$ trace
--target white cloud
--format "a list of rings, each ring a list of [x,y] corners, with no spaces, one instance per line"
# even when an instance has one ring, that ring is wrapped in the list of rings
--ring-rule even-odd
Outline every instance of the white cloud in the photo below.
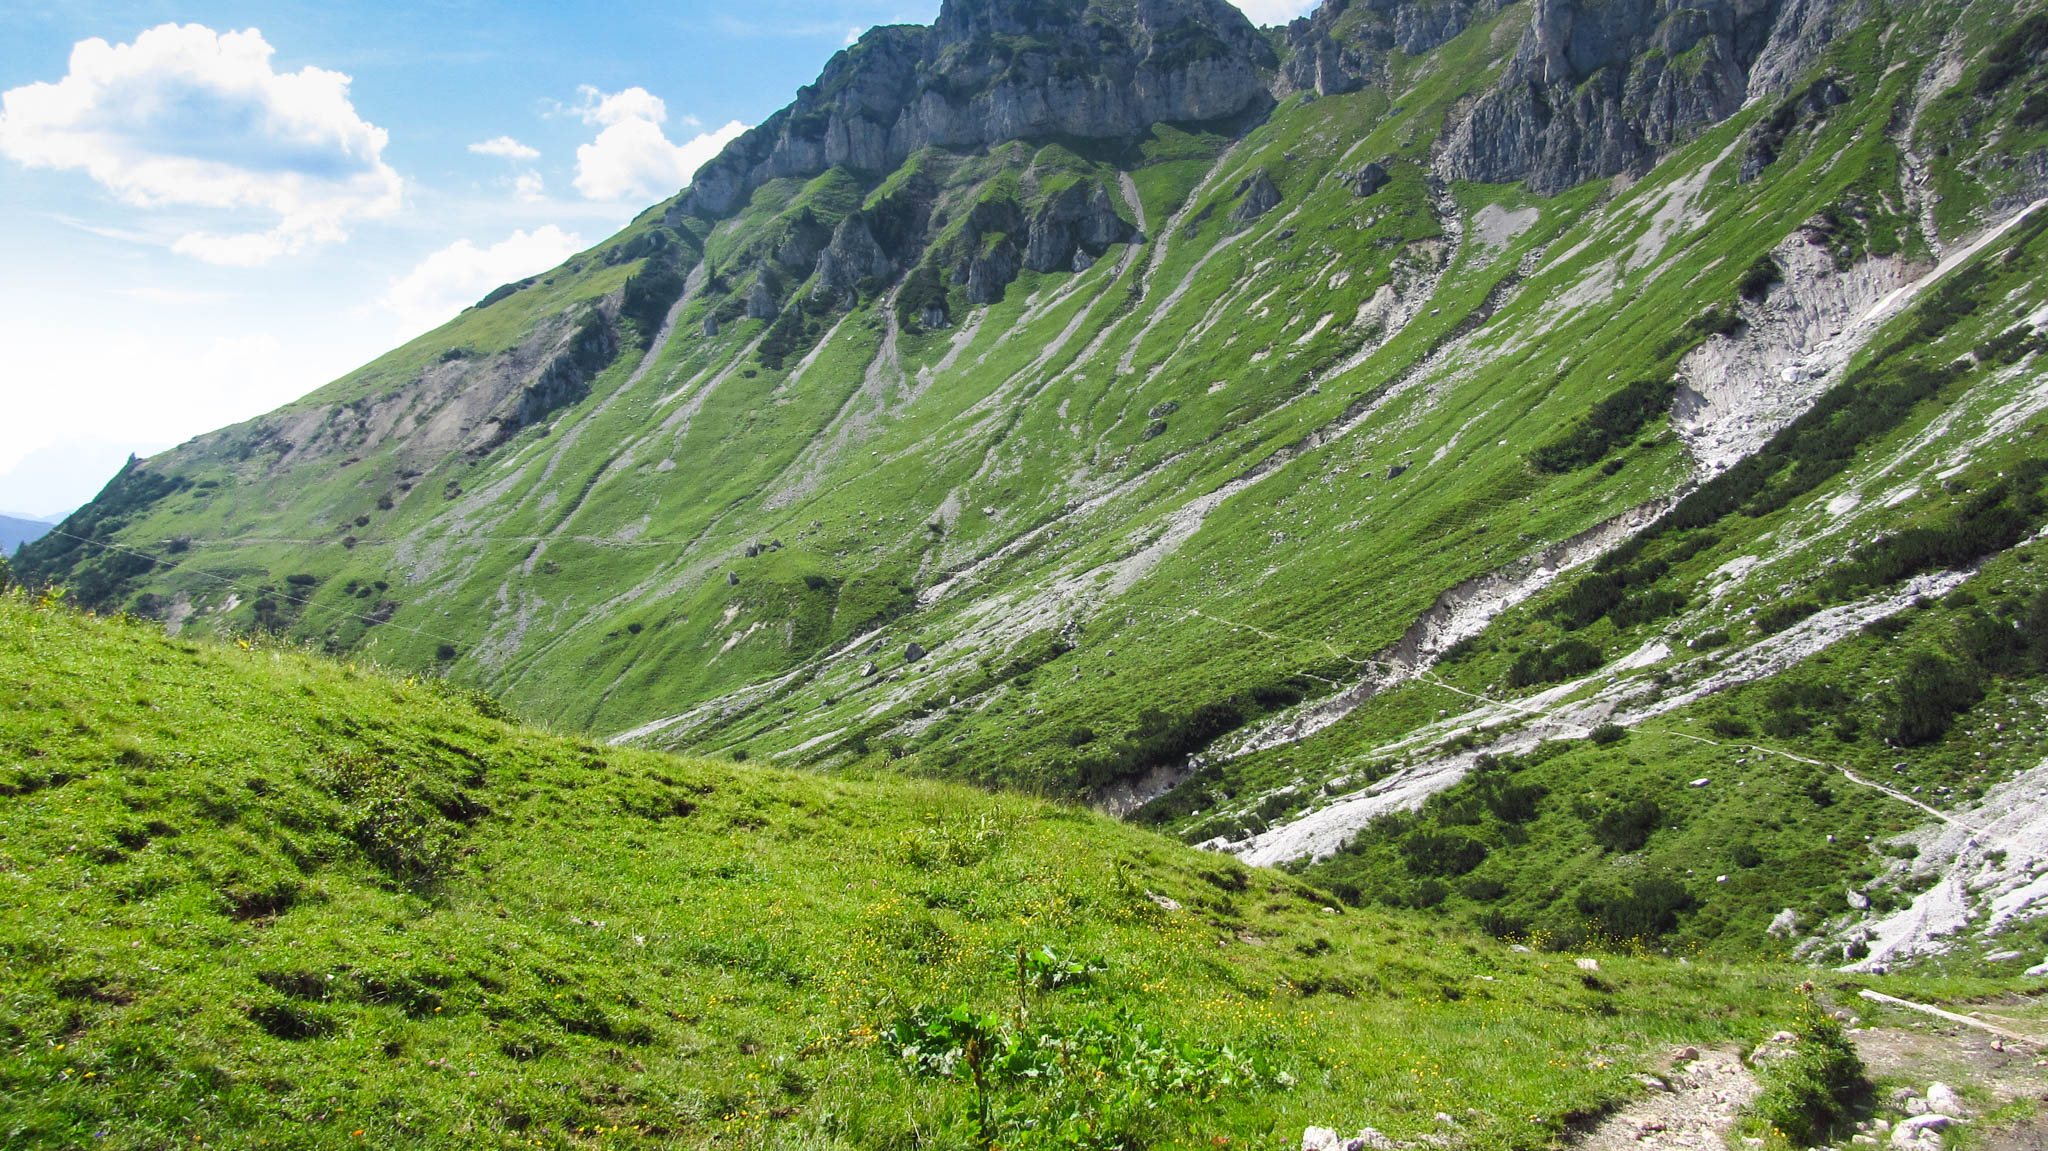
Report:
[[[1307,14],[1315,8],[1318,0],[1231,0],[1255,24],[1261,26],[1280,25]]]
[[[701,133],[680,144],[670,141],[661,126],[667,111],[660,100],[635,87],[609,97],[585,88],[586,122],[605,125],[594,141],[578,148],[574,186],[587,199],[607,201],[631,200],[646,201],[669,196],[689,183],[699,167],[717,155],[730,141],[748,129],[736,120],[710,132]]]
[[[851,47],[857,43],[862,34],[863,30],[858,27],[849,27],[846,33],[842,44],[847,47]]]
[[[549,224],[529,232],[521,230],[485,249],[464,238],[428,256],[410,272],[394,281],[379,303],[396,315],[405,337],[427,331],[455,316],[493,288],[551,268],[583,248],[581,237]]]
[[[530,161],[538,158],[541,154],[537,149],[524,144],[509,136],[501,136],[492,139],[470,144],[467,150],[472,153],[514,160]]]
[[[359,118],[349,99],[349,76],[311,66],[290,74],[272,70],[272,48],[257,29],[219,34],[202,25],[165,25],[141,33],[132,44],[114,45],[96,37],[75,44],[64,79],[30,84],[0,94],[0,154],[32,167],[83,171],[125,202],[142,208],[193,207],[223,211],[245,226],[248,214],[275,218],[267,230],[224,233],[195,232],[178,239],[173,250],[210,262],[248,265],[345,239],[351,219],[389,215],[400,206],[404,181],[380,156],[389,139],[386,131]]]
[[[664,101],[638,86],[608,95],[593,86],[585,85],[579,88],[581,102],[571,110],[586,123],[599,126],[609,126],[633,120],[645,120],[657,123],[666,122],[667,114]]]
[[[543,203],[547,200],[543,178],[538,171],[528,171],[518,175],[514,181],[515,196],[523,203]]]

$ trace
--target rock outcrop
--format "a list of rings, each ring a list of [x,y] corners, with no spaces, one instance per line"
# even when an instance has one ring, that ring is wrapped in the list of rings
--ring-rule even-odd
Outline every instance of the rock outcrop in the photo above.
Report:
[[[1127,243],[1136,235],[1136,228],[1118,214],[1107,190],[1095,183],[1076,183],[1050,198],[1030,220],[1022,266],[1043,272],[1068,270],[1075,266],[1077,256],[1083,254],[1090,260],[1100,257],[1111,245]]]
[[[1740,173],[1741,183],[1752,183],[1771,164],[1775,162],[1791,134],[1796,130],[1810,128],[1823,119],[1829,110],[1849,102],[1852,94],[1832,76],[1824,76],[1781,103],[1770,116],[1750,129],[1746,136],[1747,143]]]
[[[828,247],[817,257],[815,293],[825,295],[844,294],[865,279],[882,279],[893,275],[897,269],[896,263],[878,242],[864,215],[857,212],[844,218],[833,232]]]
[[[1233,225],[1241,227],[1258,219],[1279,205],[1282,199],[1281,193],[1266,170],[1262,168],[1246,179],[1239,189],[1240,201],[1230,218]]]
[[[934,27],[878,27],[832,59],[817,82],[801,90],[795,102],[743,136],[697,173],[689,192],[677,202],[677,213],[719,219],[740,207],[757,187],[775,178],[813,176],[837,166],[865,172],[889,171],[926,146],[966,150],[1014,139],[1059,135],[1089,139],[1131,138],[1160,122],[1214,121],[1261,111],[1270,105],[1268,81],[1276,62],[1269,46],[1238,9],[1223,0],[946,0]]]
[[[775,318],[780,312],[775,293],[765,273],[756,279],[747,294],[745,305],[745,314],[749,319],[766,320]]]
[[[1669,146],[1736,112],[1759,84],[1792,72],[1791,60],[1810,59],[1849,21],[1837,10],[1855,7],[1840,0],[1616,0],[1598,5],[1577,0],[1534,0],[1529,26],[1502,78],[1451,132],[1438,167],[1445,177],[1483,182],[1524,181],[1539,194],[1552,194],[1589,179],[1646,171]]]
[[[1357,169],[1337,173],[1337,179],[1351,189],[1355,196],[1362,198],[1372,196],[1392,181],[1392,175],[1380,162],[1369,162]]]
[[[1439,0],[1423,3],[1416,0],[1326,0],[1313,12],[1288,24],[1285,33],[1285,59],[1278,72],[1273,92],[1280,98],[1304,90],[1327,96],[1358,90],[1370,82],[1388,52],[1396,50],[1412,55],[1435,49],[1475,24],[1491,17],[1513,0]]]

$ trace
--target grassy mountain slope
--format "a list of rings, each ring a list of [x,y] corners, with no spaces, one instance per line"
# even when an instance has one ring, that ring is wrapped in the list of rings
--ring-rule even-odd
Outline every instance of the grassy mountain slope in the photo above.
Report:
[[[1843,765],[1952,806],[2038,766],[2034,747],[1995,728],[2038,724],[2039,670],[1980,634],[2031,620],[2021,544],[2044,523],[2039,489],[2014,480],[2040,459],[2042,331],[2043,62],[2038,4],[1850,5],[1801,67],[1718,123],[1677,133],[1655,166],[1548,195],[1438,177],[1459,119],[1526,65],[1534,4],[1504,4],[1427,53],[1377,52],[1370,82],[1342,95],[1297,91],[1251,122],[1157,125],[1132,140],[1017,139],[975,151],[921,150],[893,169],[771,179],[715,220],[688,195],[646,212],[627,232],[284,411],[135,466],[21,564],[28,575],[192,632],[271,632],[484,689],[516,710],[631,743],[999,784],[1097,803],[1262,862],[1330,856],[1380,815],[1411,809],[1489,756],[1521,766],[1546,796],[1533,823],[1462,831],[1484,774],[1413,825],[1380,827],[1327,875],[1362,898],[1447,905],[1495,929],[1571,935],[1625,923],[1601,909],[1653,892],[1649,936],[1749,950],[1787,907],[1806,924],[1787,949],[1844,929],[1837,888],[1866,888],[1928,811],[1838,776]],[[1942,732],[1905,731],[1893,685],[1925,653],[1959,668]],[[1604,817],[1657,802],[1645,841],[1622,849],[1591,838]],[[1019,270],[1060,215],[1102,242]],[[2016,591],[1925,609],[1989,560]],[[1768,754],[1681,738],[1715,723],[1769,735]],[[1400,852],[1456,833],[1488,854],[1418,864]],[[1751,793],[1782,799],[1780,824],[1736,836]],[[1747,845],[1776,865],[1735,874],[1703,860]],[[1901,869],[1879,886],[1903,900],[1931,875]],[[1782,771],[1781,750],[1831,765]],[[1627,742],[1583,743],[1610,722]]]
[[[1030,1079],[992,1069],[992,1119],[1006,1145],[1293,1141],[1305,1124],[1373,1125],[1403,1139],[1435,1129],[1446,1111],[1472,1147],[1530,1146],[1633,1087],[1627,1075],[1673,1043],[1759,1037],[1799,1010],[1791,977],[1709,963],[1609,959],[1594,978],[1559,956],[1523,954],[1410,914],[1330,911],[1328,896],[1278,872],[1255,872],[1081,810],[932,783],[781,772],[598,746],[506,724],[456,690],[274,646],[169,640],[144,623],[90,618],[15,592],[0,595],[0,868],[9,879],[0,934],[5,1142],[16,1147],[527,1145],[959,1146],[974,1140],[975,1091],[904,1059],[906,1043],[943,1055],[977,1026],[1077,1045]]]

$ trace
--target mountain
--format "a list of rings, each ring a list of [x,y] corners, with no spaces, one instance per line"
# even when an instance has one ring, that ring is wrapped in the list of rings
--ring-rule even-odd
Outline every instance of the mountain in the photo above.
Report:
[[[268,632],[483,690],[519,712],[623,742],[840,771],[857,766],[1077,798],[1255,863],[1297,866],[1356,902],[1423,906],[1511,938],[1625,939],[1887,966],[1933,949],[2038,959],[2022,925],[2041,910],[2042,669],[2043,329],[2048,326],[2048,17],[2033,3],[1883,5],[1862,0],[1330,0],[1309,17],[1264,33],[1212,0],[948,0],[931,28],[876,28],[673,198],[556,270],[498,289],[449,325],[278,411],[134,464],[16,565],[93,607],[162,619],[175,634]]]
[[[0,555],[11,555],[22,545],[43,537],[56,525],[46,521],[0,514]]]

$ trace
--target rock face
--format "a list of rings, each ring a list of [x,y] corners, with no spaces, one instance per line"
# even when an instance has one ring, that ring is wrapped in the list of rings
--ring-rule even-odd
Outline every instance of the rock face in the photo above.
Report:
[[[1091,260],[1101,255],[1111,245],[1127,243],[1136,236],[1136,228],[1117,213],[1107,190],[1095,183],[1076,183],[1048,200],[1030,221],[1022,266],[1040,272],[1065,271],[1075,266],[1077,256],[1084,254]]]
[[[1795,95],[1782,102],[1770,117],[1756,125],[1746,135],[1747,144],[1740,173],[1741,183],[1753,183],[1778,157],[1788,137],[1795,130],[1809,127],[1823,119],[1828,111],[1850,101],[1851,93],[1833,77],[1822,77]]]
[[[971,151],[1010,140],[1036,138],[1133,139],[1158,122],[1216,121],[1259,115],[1280,95],[1349,93],[1376,81],[1388,52],[1425,53],[1510,8],[1526,11],[1527,27],[1501,78],[1452,126],[1436,168],[1443,177],[1486,182],[1524,181],[1538,194],[1552,194],[1588,179],[1646,170],[1666,148],[1737,111],[1747,98],[1787,87],[1837,35],[1855,25],[1863,5],[1851,0],[1330,0],[1284,29],[1284,58],[1226,0],[945,0],[935,25],[877,27],[831,61],[815,84],[700,170],[671,216],[719,219],[734,213],[761,185],[778,178],[809,178],[836,167],[870,175],[891,171],[923,147]],[[1014,238],[1021,266],[1046,270],[1086,266],[1105,244],[1051,234]],[[789,273],[806,274],[831,244],[827,228],[800,218],[787,229],[773,257]],[[1837,93],[1815,92],[1816,113]],[[876,232],[883,251],[896,252],[890,235]]]
[[[833,232],[828,247],[818,256],[816,265],[817,293],[833,295],[842,294],[852,289],[864,279],[881,279],[892,275],[897,269],[895,261],[885,252],[862,214],[854,213],[844,218]]]
[[[1489,18],[1512,0],[1441,0],[1425,3],[1409,0],[1326,0],[1313,12],[1288,24],[1285,33],[1285,57],[1273,89],[1278,98],[1306,90],[1325,96],[1358,90],[1369,82],[1387,52],[1397,50],[1413,55],[1436,48],[1477,23]]]
[[[1091,139],[1133,138],[1157,122],[1213,121],[1261,111],[1271,104],[1266,80],[1276,64],[1271,50],[1243,14],[1222,0],[945,0],[934,27],[877,27],[830,61],[817,83],[800,90],[797,101],[739,139],[698,173],[679,210],[704,218],[723,218],[771,178],[812,176],[837,166],[870,173],[891,170],[921,148],[973,149],[1012,139],[1060,135]]]
[[[965,286],[969,301],[980,305],[1000,300],[1008,284],[1024,269],[1046,272],[1083,270],[1111,246],[1136,240],[1137,228],[1118,214],[1108,191],[1099,184],[1083,180],[1055,193],[1028,215],[1014,199],[999,197],[976,202],[954,248],[950,263],[952,282]],[[942,325],[946,320],[942,312],[923,321],[928,328]]]
[[[1526,181],[1533,191],[1549,195],[1589,179],[1648,170],[1663,149],[1736,112],[1753,91],[1753,73],[1760,86],[1790,71],[1787,61],[1812,57],[1839,30],[1833,9],[1851,7],[1835,0],[1534,0],[1529,26],[1501,80],[1452,132],[1440,164],[1443,176],[1483,182]]]
[[[764,274],[755,280],[746,297],[746,314],[748,318],[766,320],[775,318],[779,313],[776,297]]]

